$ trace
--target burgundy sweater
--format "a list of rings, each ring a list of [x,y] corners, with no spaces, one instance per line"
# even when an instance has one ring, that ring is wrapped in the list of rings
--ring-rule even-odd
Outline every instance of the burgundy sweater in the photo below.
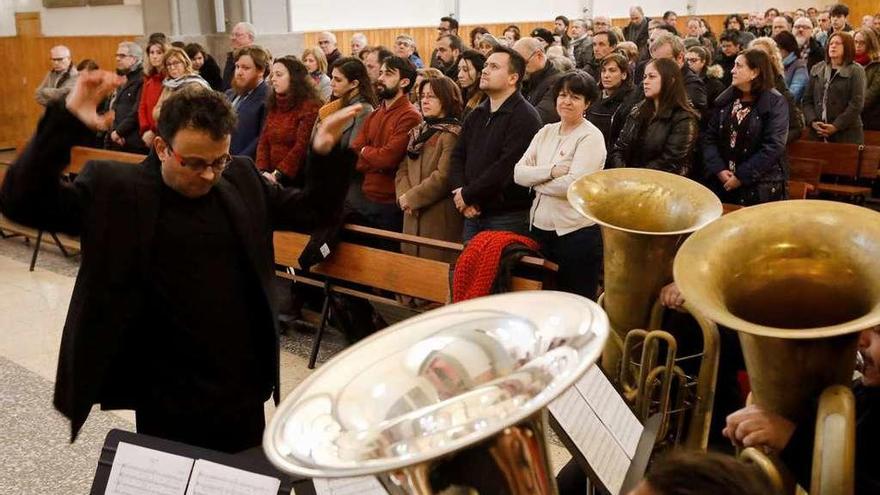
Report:
[[[269,111],[257,146],[256,165],[260,170],[269,171],[279,170],[286,176],[291,179],[297,176],[305,160],[312,130],[318,114],[320,103],[308,100],[292,106],[286,96],[276,95],[276,107]]]

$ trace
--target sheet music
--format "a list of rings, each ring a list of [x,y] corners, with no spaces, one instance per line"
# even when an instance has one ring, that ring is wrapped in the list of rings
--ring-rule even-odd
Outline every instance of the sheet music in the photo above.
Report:
[[[366,477],[343,478],[327,479],[317,478],[313,479],[316,495],[387,495],[387,492],[380,482],[373,476],[364,476]]]
[[[280,485],[279,479],[231,467],[200,459],[195,462],[186,495],[277,495]]]
[[[629,458],[633,458],[644,428],[611,383],[595,363],[576,384],[575,386],[597,415],[624,450]]]
[[[185,495],[187,485],[194,461],[192,458],[167,453],[131,444],[119,442],[104,495]]]

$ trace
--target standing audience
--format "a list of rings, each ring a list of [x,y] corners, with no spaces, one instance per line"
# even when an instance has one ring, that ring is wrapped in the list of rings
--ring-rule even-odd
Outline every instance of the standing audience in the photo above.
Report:
[[[862,112],[862,119],[865,130],[880,131],[880,43],[878,34],[875,29],[858,29],[854,35],[855,61],[864,68],[866,81],[864,108]]]
[[[417,51],[415,40],[410,35],[398,35],[395,40],[395,55],[408,59],[418,70],[425,66]]]
[[[513,45],[513,49],[527,61],[525,71],[525,79],[522,85],[522,94],[531,105],[537,110],[543,124],[558,122],[559,116],[556,111],[556,106],[552,88],[561,74],[549,61],[545,52],[541,47],[541,42],[535,38],[528,37],[522,38]]]
[[[486,60],[482,54],[473,50],[467,50],[462,53],[459,65],[457,82],[461,90],[464,106],[460,120],[464,122],[468,115],[479,105],[485,100],[486,94],[479,88],[481,76]]]
[[[368,46],[368,42],[367,38],[364,34],[359,32],[353,35],[350,42],[351,54],[352,57],[359,57],[360,52],[367,46]]]
[[[611,149],[622,129],[633,106],[636,102],[637,92],[634,86],[631,66],[627,57],[619,53],[612,53],[601,60],[601,75],[600,84],[601,92],[597,101],[589,105],[586,118],[599,129],[604,137],[606,151]]]
[[[403,233],[458,243],[461,239],[463,218],[449,193],[449,176],[452,153],[461,131],[459,117],[462,110],[462,100],[460,90],[451,79],[442,76],[437,78],[428,78],[421,82],[419,90],[423,122],[409,132],[409,139],[405,157],[396,173],[395,186],[398,205],[403,212]],[[401,249],[404,253],[421,257],[451,262],[455,259],[456,253],[432,248],[403,244]]]
[[[223,91],[223,77],[219,66],[214,58],[206,52],[203,46],[197,43],[190,43],[185,46],[184,50],[192,62],[193,69],[207,82],[213,90],[219,91]]]
[[[52,67],[36,89],[35,96],[36,102],[45,107],[52,101],[64,98],[68,94],[75,84],[78,72],[72,62],[70,50],[65,46],[59,45],[50,49],[50,58]]]
[[[235,66],[235,73],[232,83],[232,88],[226,91],[226,95],[238,117],[235,131],[233,132],[230,147],[230,154],[248,156],[252,159],[256,158],[257,146],[266,116],[266,101],[268,93],[268,86],[264,80],[264,75],[269,64],[270,56],[264,49],[256,45],[238,49],[234,60]]]
[[[328,75],[328,62],[322,50],[313,48],[306,48],[301,55],[301,60],[307,69],[310,77],[307,81],[314,85],[317,90],[318,94],[323,102],[329,101],[331,95],[330,78]]]
[[[141,46],[133,42],[123,42],[118,45],[116,55],[116,74],[125,77],[125,81],[116,90],[110,104],[110,108],[114,113],[113,122],[105,137],[105,146],[109,149],[125,151],[134,153],[147,154],[148,150],[141,138],[138,122],[138,102],[140,98],[144,75],[142,66],[143,52]]]
[[[432,63],[432,67],[439,70],[448,77],[454,80],[457,78],[458,64],[460,55],[464,48],[461,40],[457,35],[448,34],[443,35],[438,38],[435,51],[436,55],[436,63]]]
[[[157,39],[151,39],[146,46],[147,58],[144,64],[144,76],[138,108],[139,131],[143,141],[148,148],[152,148],[153,140],[156,136],[157,128],[156,122],[153,117],[153,110],[162,92],[165,75],[165,68],[163,64],[164,55],[166,48],[164,41]]]
[[[194,69],[191,61],[182,48],[171,46],[166,51],[163,57],[163,65],[165,69],[166,78],[163,80],[161,93],[153,109],[153,120],[158,122],[163,102],[173,93],[182,88],[192,85],[199,85],[206,89],[210,89],[208,83],[202,78],[198,74]]]
[[[625,28],[623,33],[625,40],[635,42],[640,50],[646,50],[648,43],[648,28],[649,20],[645,15],[641,6],[634,6],[629,9],[630,22]]]
[[[327,66],[330,67],[337,59],[341,57],[341,53],[338,49],[337,40],[336,36],[332,32],[325,31],[318,34],[318,45],[325,57]]]
[[[806,60],[799,57],[797,42],[796,38],[790,33],[786,32],[782,32],[773,37],[779,49],[783,64],[784,70],[784,80],[795,101],[800,104],[810,78]]]
[[[304,165],[312,132],[322,100],[311,80],[307,66],[292,56],[285,56],[275,60],[271,67],[270,78],[271,90],[266,104],[267,112],[264,126],[259,138],[256,155],[256,167],[266,173],[267,178],[284,186],[303,186],[301,171]]]
[[[536,193],[529,217],[530,233],[540,242],[544,256],[559,265],[558,289],[573,293],[596,300],[602,265],[602,244],[599,226],[578,213],[569,203],[567,197],[568,188],[578,178],[603,169],[606,154],[604,138],[600,130],[583,117],[600,93],[592,77],[582,71],[572,71],[559,78],[552,89],[561,122],[544,125],[533,138],[528,148],[514,168],[514,181],[521,186],[530,188]]]
[[[689,67],[701,80],[705,88],[707,100],[707,109],[711,109],[714,105],[716,98],[724,91],[725,87],[722,80],[723,76],[723,69],[718,65],[711,65],[712,60],[710,51],[703,46],[692,46],[686,51],[685,60]]]
[[[806,123],[810,128],[810,139],[832,142],[863,144],[863,126],[860,114],[864,105],[866,81],[864,67],[854,62],[855,50],[852,36],[844,32],[838,31],[829,35],[826,50],[826,59],[813,67],[804,97],[803,108]]]

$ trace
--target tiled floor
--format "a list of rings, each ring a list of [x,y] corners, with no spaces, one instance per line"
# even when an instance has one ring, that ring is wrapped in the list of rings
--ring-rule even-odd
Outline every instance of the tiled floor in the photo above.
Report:
[[[133,429],[133,416],[129,411],[103,412],[94,409],[77,443],[68,444],[69,423],[52,408],[51,399],[61,333],[78,266],[78,257],[64,258],[51,244],[42,248],[35,272],[27,271],[32,247],[18,238],[0,240],[0,426],[0,494],[88,493],[104,436],[110,428]],[[305,367],[312,337],[294,332],[284,338],[281,365],[282,396],[288,393],[311,372]],[[331,329],[322,342],[319,363],[328,359],[346,345],[341,334]],[[567,461],[570,455],[553,437],[551,444],[552,463],[558,469]],[[266,405],[267,418],[275,410],[270,401]],[[389,320],[397,315],[392,312],[382,311]],[[279,292],[282,296],[287,289],[279,286]]]

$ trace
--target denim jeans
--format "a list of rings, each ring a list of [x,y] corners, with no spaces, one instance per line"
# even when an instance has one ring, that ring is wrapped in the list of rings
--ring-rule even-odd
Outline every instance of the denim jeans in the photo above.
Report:
[[[480,216],[470,219],[464,219],[463,236],[463,242],[467,243],[472,238],[482,231],[494,230],[495,231],[509,231],[523,235],[528,235],[528,211],[524,210],[522,211],[505,213],[488,216]]]

